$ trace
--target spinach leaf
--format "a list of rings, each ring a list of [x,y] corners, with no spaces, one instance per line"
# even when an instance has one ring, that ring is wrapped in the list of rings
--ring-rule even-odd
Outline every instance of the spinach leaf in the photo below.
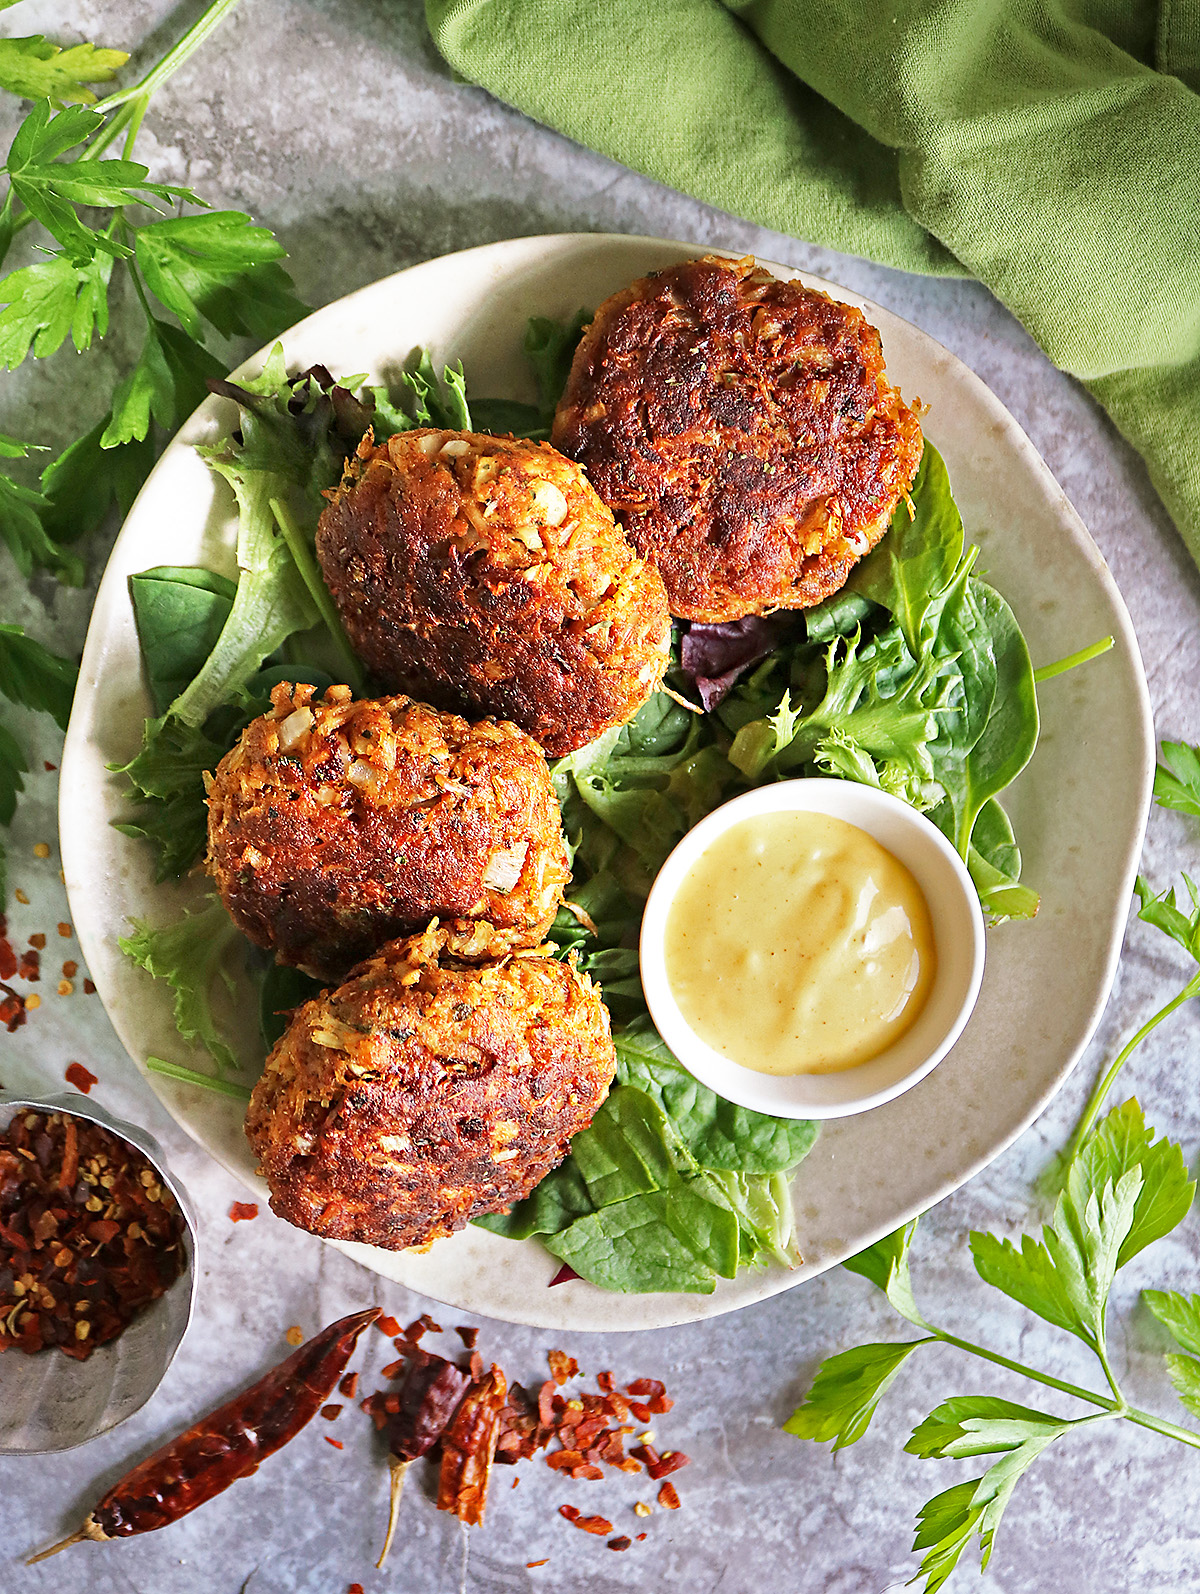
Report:
[[[300,970],[270,961],[263,969],[259,991],[259,1023],[265,1046],[270,1050],[282,1036],[295,1009],[319,995],[327,987],[327,982],[318,981]]]
[[[510,399],[471,399],[471,407],[474,429],[493,435],[511,434],[516,437],[538,441],[549,439],[549,426],[538,407]]]
[[[1010,607],[992,587],[975,579],[971,584],[977,608],[990,633],[996,683],[987,721],[979,737],[954,775],[948,774],[944,784],[955,814],[955,845],[966,858],[976,819],[986,802],[1011,783],[1032,757],[1039,734],[1039,718],[1032,664],[1026,644]]]
[[[670,1291],[709,1294],[715,1289],[717,1276],[734,1278],[739,1260],[739,1225],[733,1212],[707,1199],[682,1180],[671,1188],[637,1195],[580,1218],[560,1233],[543,1237],[543,1244],[584,1278],[606,1289],[635,1293]]]
[[[920,658],[922,625],[932,600],[949,582],[963,555],[964,531],[960,513],[952,495],[947,468],[938,451],[926,440],[920,466],[907,504],[902,502],[894,512],[889,530],[875,549],[855,567],[847,583],[848,591],[887,608],[896,619],[912,657]]]
[[[1022,861],[1008,817],[996,798],[989,798],[979,812],[972,832],[967,864],[980,898],[981,907],[994,925],[1009,919],[1027,919],[1035,916],[1039,906],[1039,894],[1031,888],[1019,884]],[[954,823],[950,812],[947,822]]]
[[[484,1215],[473,1220],[476,1225],[508,1238],[522,1240],[537,1235],[556,1234],[566,1229],[578,1218],[595,1210],[588,1189],[572,1157],[566,1160],[544,1177],[529,1196],[514,1205],[509,1212]]]
[[[140,649],[156,714],[161,716],[197,674],[212,650],[231,609],[236,589],[232,580],[201,568],[158,567],[130,577],[129,584]]]
[[[703,1085],[676,1061],[648,1018],[630,1025],[613,1036],[618,1058],[618,1078],[624,1086],[633,1086],[657,1102],[697,1163],[705,1169],[767,1175],[794,1169],[812,1149],[818,1135],[818,1125],[807,1121],[772,1117],[731,1103]]]

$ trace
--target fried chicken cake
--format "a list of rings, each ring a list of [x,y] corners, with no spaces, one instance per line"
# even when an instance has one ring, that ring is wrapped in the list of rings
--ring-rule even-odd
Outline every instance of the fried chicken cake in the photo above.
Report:
[[[447,708],[511,719],[557,758],[631,718],[659,684],[669,659],[670,622],[662,579],[636,553],[578,467],[547,444],[422,428],[394,435],[378,448],[365,440],[321,517],[316,540],[322,571],[355,649],[382,683]]]
[[[710,257],[688,261],[640,280],[603,302],[579,344],[551,434],[554,445],[578,462],[639,551],[663,575],[673,616],[711,623],[817,604],[843,586],[854,564],[878,542],[915,477],[924,444],[917,416],[886,381],[880,336],[858,310],[798,283],[779,280],[747,258],[737,262]]]
[[[269,1185],[271,1209],[294,1225],[318,1235],[399,1250],[425,1244],[460,1229],[475,1216],[503,1210],[529,1193],[566,1155],[570,1138],[589,1123],[608,1093],[616,1063],[606,1008],[591,981],[541,948],[500,960],[454,955],[445,931],[433,925],[424,935],[390,944],[354,971],[345,984],[300,1007],[272,1052],[250,1101],[245,1129]]]
[[[334,979],[389,940],[424,929],[430,920],[487,920],[494,950],[539,944],[551,924],[569,874],[559,808],[541,748],[513,724],[488,720],[474,724],[403,697],[353,701],[349,687],[334,686],[318,701],[311,686],[282,684],[273,689],[271,713],[253,720],[208,782],[208,868],[235,923],[252,941],[319,978]]]

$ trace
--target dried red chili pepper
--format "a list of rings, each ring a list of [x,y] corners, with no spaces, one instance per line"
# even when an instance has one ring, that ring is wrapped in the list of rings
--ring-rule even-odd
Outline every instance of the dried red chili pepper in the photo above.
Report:
[[[471,1384],[471,1377],[453,1363],[441,1357],[422,1355],[421,1360],[414,1360],[393,1411],[389,1413],[384,1424],[388,1438],[391,1479],[388,1526],[377,1568],[382,1568],[392,1542],[404,1480],[410,1463],[426,1454],[445,1432]]]
[[[130,1471],[100,1501],[77,1532],[26,1562],[32,1565],[83,1539],[102,1541],[144,1533],[168,1526],[254,1471],[265,1458],[284,1446],[310,1421],[335,1386],[363,1330],[380,1315],[377,1307],[341,1319],[322,1331],[239,1396],[213,1412]]]
[[[630,1456],[643,1462],[650,1477],[656,1481],[690,1464],[690,1458],[681,1451],[667,1452],[660,1456],[653,1446],[648,1443],[630,1449]]]
[[[443,1449],[437,1505],[439,1509],[453,1512],[459,1519],[469,1525],[481,1524],[484,1515],[487,1491],[500,1427],[500,1415],[506,1401],[507,1385],[503,1372],[494,1363],[486,1375],[472,1384],[443,1437]]]

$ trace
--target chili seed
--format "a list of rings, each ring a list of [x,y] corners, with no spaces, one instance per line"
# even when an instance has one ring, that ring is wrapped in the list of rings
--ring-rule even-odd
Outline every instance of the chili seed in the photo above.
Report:
[[[51,849],[48,843],[44,842],[39,842],[33,846],[33,855],[39,859],[45,859],[49,858]]]

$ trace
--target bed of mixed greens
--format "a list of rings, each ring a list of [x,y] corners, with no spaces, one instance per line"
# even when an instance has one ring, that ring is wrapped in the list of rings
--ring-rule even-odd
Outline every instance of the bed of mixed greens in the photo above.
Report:
[[[815,1143],[815,1125],[750,1112],[713,1095],[675,1061],[647,1018],[638,972],[637,937],[645,896],[668,853],[690,827],[725,799],[760,783],[818,773],[880,786],[929,814],[963,855],[990,921],[1032,917],[1039,898],[1021,879],[1021,854],[999,796],[1032,756],[1039,732],[1035,674],[1019,627],[1006,601],[974,572],[979,550],[967,546],[944,463],[928,442],[918,477],[883,543],[857,567],[847,587],[815,610],[677,630],[668,678],[633,720],[551,766],[575,873],[551,939],[600,985],[612,1014],[619,1070],[609,1098],[563,1162],[513,1211],[477,1221],[516,1240],[535,1236],[577,1274],[611,1290],[709,1292],[745,1264],[797,1261],[787,1178]],[[237,496],[236,579],[206,569],[161,567],[132,578],[131,593],[154,717],[146,721],[142,749],[124,768],[135,805],[122,829],[156,847],[158,880],[180,877],[201,859],[205,842],[204,771],[212,769],[282,678],[370,690],[323,584],[312,547],[322,497],[369,426],[377,439],[422,424],[546,438],[584,315],[567,326],[531,321],[525,345],[537,380],[539,403],[467,399],[461,365],[437,376],[426,353],[409,362],[400,396],[318,368],[289,379],[279,347],[254,381],[210,384],[241,407],[237,432],[201,453]],[[263,1053],[283,1030],[286,1011],[319,987],[295,970],[277,968],[244,941],[214,896],[206,908],[164,928],[137,923],[122,950],[173,989],[178,1031],[212,1054],[215,1075],[150,1058],[151,1069],[242,1097],[249,1091],[210,997],[236,949],[259,986]]]

